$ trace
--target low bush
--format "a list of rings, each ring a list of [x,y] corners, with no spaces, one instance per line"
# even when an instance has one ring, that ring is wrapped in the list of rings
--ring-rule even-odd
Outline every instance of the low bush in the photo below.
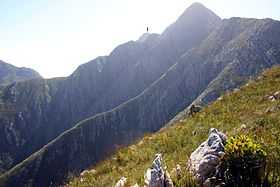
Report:
[[[227,186],[236,186],[240,187],[247,186],[245,187],[252,186],[264,186],[262,185],[265,181],[265,169],[267,153],[263,149],[260,144],[254,143],[253,140],[246,136],[243,135],[229,138],[225,146],[225,154],[222,161],[219,171],[219,176],[226,185]]]

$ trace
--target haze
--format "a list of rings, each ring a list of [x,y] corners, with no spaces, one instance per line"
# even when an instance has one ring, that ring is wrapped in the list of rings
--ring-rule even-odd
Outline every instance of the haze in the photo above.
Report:
[[[47,78],[61,76],[67,76],[73,72],[77,66],[88,61],[93,59],[98,56],[107,55],[118,45],[130,40],[136,40],[145,32],[148,25],[150,32],[160,33],[178,17],[189,5],[196,1],[178,0],[117,0],[41,0],[10,0],[8,1],[0,0],[0,14],[1,18],[0,23],[0,59],[18,66],[23,66],[32,68],[39,72],[42,76]],[[236,17],[272,18],[280,21],[280,1],[274,0],[233,0],[229,1],[223,0],[202,0],[197,2],[202,3],[223,18]]]

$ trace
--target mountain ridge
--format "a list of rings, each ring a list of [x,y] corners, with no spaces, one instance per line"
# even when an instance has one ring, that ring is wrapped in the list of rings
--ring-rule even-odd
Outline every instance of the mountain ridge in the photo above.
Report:
[[[14,82],[23,81],[35,78],[41,78],[40,74],[36,72],[36,71],[29,68],[23,67],[17,67],[13,65],[0,60],[0,70],[1,68],[0,75],[0,85],[5,85],[3,86],[10,84]]]
[[[107,56],[99,57],[89,62],[78,67],[69,77],[34,81],[30,81],[26,83],[16,84],[3,90],[7,102],[14,102],[15,105],[25,109],[16,115],[4,121],[1,132],[5,132],[0,138],[3,143],[3,147],[0,151],[3,167],[6,170],[18,163],[37,150],[64,131],[70,128],[80,121],[95,114],[109,110],[138,95],[147,87],[166,71],[170,66],[174,64],[181,54],[186,51],[199,44],[211,31],[214,27],[213,22],[219,22],[220,18],[212,14],[204,18],[200,18],[204,24],[197,24],[194,18],[179,22],[185,25],[168,28],[168,32],[160,36],[152,38],[152,42],[148,41],[144,42],[130,41],[117,47]],[[182,32],[189,27],[197,28],[198,32],[192,33]],[[13,141],[20,139],[18,146],[14,147]],[[179,28],[181,29],[179,33],[175,34]]]
[[[75,174],[105,158],[120,147],[132,143],[138,138],[149,132],[155,132],[160,129],[177,114],[188,106],[202,94],[207,103],[217,98],[224,90],[218,87],[214,87],[210,84],[216,79],[222,83],[218,85],[227,90],[240,86],[250,78],[256,76],[264,69],[278,63],[280,52],[278,48],[280,41],[275,38],[280,31],[280,21],[236,18],[221,20],[217,15],[205,18],[206,25],[202,20],[198,25],[194,18],[186,18],[189,22],[183,26],[174,24],[164,31],[162,35],[156,38],[156,45],[148,49],[136,42],[128,42],[120,48],[116,48],[109,57],[101,57],[96,60],[100,63],[89,63],[84,66],[80,66],[78,71],[70,76],[66,85],[62,80],[58,83],[48,81],[47,87],[42,83],[42,88],[48,90],[59,90],[53,93],[59,95],[56,99],[61,99],[60,95],[80,93],[77,97],[70,97],[64,100],[63,105],[53,108],[65,114],[54,117],[69,116],[73,117],[76,111],[85,112],[78,114],[84,118],[77,121],[76,125],[71,130],[71,122],[76,120],[62,118],[70,129],[59,136],[46,146],[7,172],[1,177],[7,179],[10,186],[27,185],[25,181],[31,181],[31,185],[47,186],[53,183],[61,183],[71,172]],[[132,89],[130,97],[125,97],[116,108],[109,106],[114,109],[95,115],[85,120],[87,112],[97,110],[93,103],[96,98],[88,96],[93,94],[100,95],[108,87],[121,95],[128,89]],[[104,64],[110,64],[106,61],[113,57],[124,66],[112,66],[121,69],[119,76],[127,72],[130,76],[117,77],[116,82],[127,83],[122,85],[124,89],[115,89],[121,86],[110,81],[106,82],[101,78],[94,79],[93,76],[105,71],[112,72],[112,69],[106,70]],[[143,53],[147,55],[130,61],[120,55],[129,51],[128,56],[134,59],[135,55],[130,55],[133,48],[139,49],[140,57]],[[202,93],[209,87],[213,88],[216,94],[210,95]],[[47,101],[49,91],[41,96],[43,103]],[[129,65],[134,71],[130,72],[122,68]],[[99,81],[107,87],[95,87]],[[89,80],[94,80],[93,84],[82,85]],[[68,102],[70,107],[69,112],[64,110],[64,105],[68,106]],[[77,85],[84,86],[81,90],[75,89]],[[213,15],[207,11],[201,15]],[[198,31],[184,33],[189,29]],[[70,102],[74,98],[80,103]],[[111,104],[111,99],[104,97]],[[81,109],[82,105],[88,111]],[[197,32],[203,30],[202,34]],[[206,28],[205,32],[201,27]],[[54,98],[51,93],[50,98]],[[54,131],[51,127],[49,131]],[[265,44],[259,47],[261,43]],[[99,106],[103,108],[104,104]],[[83,100],[86,96],[87,100]]]

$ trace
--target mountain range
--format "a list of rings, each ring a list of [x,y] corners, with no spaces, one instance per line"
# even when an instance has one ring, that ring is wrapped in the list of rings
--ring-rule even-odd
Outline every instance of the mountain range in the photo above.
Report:
[[[103,160],[121,147],[132,143],[147,133],[152,133],[158,131],[177,115],[193,103],[204,105],[213,101],[223,93],[238,87],[264,70],[280,63],[280,22],[272,19],[234,18],[222,19],[201,4],[195,3],[186,9],[180,17],[161,34],[144,33],[137,41],[130,41],[117,47],[107,56],[100,57],[80,66],[69,77],[46,79],[32,75],[35,79],[20,81],[5,85],[1,90],[1,101],[3,106],[12,106],[13,110],[0,110],[0,168],[3,174],[0,178],[0,186],[38,186],[42,187],[62,184],[70,175],[75,175],[84,169]]]
[[[23,67],[19,68],[0,60],[0,85],[4,85],[3,86],[11,84],[15,82],[27,80],[42,77],[37,72],[31,69]]]

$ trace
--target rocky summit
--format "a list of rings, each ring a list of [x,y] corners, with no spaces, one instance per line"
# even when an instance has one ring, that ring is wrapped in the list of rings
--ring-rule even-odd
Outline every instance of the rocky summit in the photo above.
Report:
[[[128,42],[116,47],[108,56],[101,56],[85,64],[80,65],[69,77],[46,79],[34,79],[6,85],[1,88],[1,100],[4,106],[12,106],[13,112],[0,111],[0,145],[0,167],[2,174],[0,178],[0,186],[55,186],[63,184],[71,176],[78,175],[81,171],[106,159],[121,147],[129,145],[148,133],[154,133],[162,128],[175,117],[180,120],[184,116],[181,112],[193,105],[205,106],[216,99],[222,94],[240,86],[258,75],[264,70],[280,63],[280,22],[272,19],[258,19],[238,18],[222,19],[213,12],[199,3],[195,3],[186,9],[178,19],[161,34],[145,34],[137,40]],[[190,116],[196,115],[197,111]]]

